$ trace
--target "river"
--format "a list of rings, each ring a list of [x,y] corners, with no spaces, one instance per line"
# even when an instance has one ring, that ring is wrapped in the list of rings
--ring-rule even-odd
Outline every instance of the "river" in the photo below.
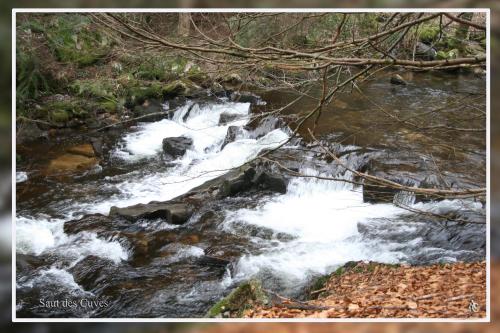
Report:
[[[16,288],[18,317],[201,317],[218,300],[241,282],[252,277],[261,278],[265,287],[281,295],[300,298],[313,278],[331,272],[348,261],[367,260],[388,263],[428,264],[444,262],[485,260],[486,249],[485,202],[470,200],[421,200],[407,193],[397,195],[394,202],[364,202],[362,185],[319,178],[328,177],[353,181],[353,175],[329,160],[320,147],[301,130],[301,136],[270,154],[269,158],[301,173],[304,177],[288,177],[286,194],[255,191],[205,203],[184,225],[169,224],[164,219],[140,220],[127,224],[106,217],[112,206],[125,207],[135,204],[170,200],[249,161],[265,150],[277,147],[287,141],[292,132],[283,122],[267,122],[239,131],[234,141],[222,148],[229,126],[245,126],[257,112],[285,105],[295,97],[285,91],[259,93],[262,99],[257,106],[219,98],[186,101],[167,119],[135,124],[118,132],[106,150],[98,168],[77,176],[62,179],[47,177],[41,171],[49,160],[65,149],[71,140],[33,146],[30,161],[21,163],[17,170],[16,248],[17,252]],[[472,75],[413,73],[408,86],[394,86],[384,77],[362,85],[360,89],[341,93],[323,113],[315,130],[321,142],[337,154],[352,169],[371,171],[412,186],[431,182],[462,188],[485,186],[485,132],[443,130],[417,131],[396,120],[418,115],[417,119],[428,124],[457,124],[461,127],[484,127],[485,78]],[[162,139],[166,137],[187,136],[194,142],[183,156],[173,161],[162,159]],[[64,224],[88,214],[103,214],[103,222],[71,233],[65,231]],[[305,99],[285,111],[293,128],[293,117],[315,106],[315,100]],[[46,300],[87,300],[86,305],[50,307]],[[399,201],[413,210],[453,216],[446,220],[402,208]],[[220,115],[234,114],[234,120],[226,124],[219,123]],[[221,258],[231,263],[224,267],[205,258]],[[276,173],[283,172],[275,165],[270,167]],[[475,223],[459,223],[453,219],[460,219]],[[96,305],[91,301],[105,301],[105,305]]]

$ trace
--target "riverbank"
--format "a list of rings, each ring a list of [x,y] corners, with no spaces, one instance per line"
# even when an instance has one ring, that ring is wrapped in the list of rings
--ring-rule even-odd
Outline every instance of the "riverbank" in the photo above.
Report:
[[[318,298],[313,300],[302,302],[282,299],[280,304],[269,306],[258,305],[241,313],[244,318],[458,318],[462,319],[473,318],[484,318],[486,314],[486,262],[442,264],[426,266],[394,266],[375,263],[357,262],[342,267],[327,278],[322,288],[310,291],[310,296]]]

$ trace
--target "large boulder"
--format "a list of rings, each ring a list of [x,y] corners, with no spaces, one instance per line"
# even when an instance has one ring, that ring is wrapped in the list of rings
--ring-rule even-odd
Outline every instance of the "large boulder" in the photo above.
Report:
[[[119,216],[131,221],[136,221],[139,219],[163,219],[172,224],[177,224],[179,225],[187,222],[193,213],[192,207],[188,204],[182,203],[160,202],[151,202],[147,204],[139,204],[122,208],[114,206],[110,208],[109,216]]]
[[[173,159],[183,156],[186,152],[186,150],[192,146],[193,142],[192,138],[182,136],[178,137],[172,137],[164,138],[162,144],[165,155]]]
[[[221,147],[221,150],[228,144],[235,141],[237,137],[241,136],[243,133],[243,129],[239,126],[229,126],[226,136]]]

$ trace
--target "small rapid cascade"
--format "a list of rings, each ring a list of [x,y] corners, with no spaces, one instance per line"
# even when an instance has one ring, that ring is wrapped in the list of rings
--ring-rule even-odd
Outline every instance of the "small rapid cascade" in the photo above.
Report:
[[[88,214],[108,214],[111,206],[125,207],[141,203],[170,200],[251,160],[264,150],[278,147],[289,139],[289,129],[277,127],[269,122],[254,130],[245,128],[251,118],[250,103],[220,102],[189,102],[171,113],[168,119],[147,123],[140,123],[124,133],[109,153],[109,164],[120,169],[118,173],[106,173],[107,164],[103,166],[103,174],[82,179],[81,183],[60,184],[61,190],[67,197],[57,196],[41,208],[17,210],[16,247],[22,269],[17,280],[17,291],[27,299],[47,298],[52,292],[65,298],[68,293],[75,297],[99,298],[101,290],[112,290],[112,309],[107,312],[82,312],[81,316],[166,317],[202,317],[208,308],[240,282],[255,277],[262,279],[265,287],[285,296],[298,297],[313,277],[331,272],[348,261],[368,260],[386,263],[408,263],[425,264],[439,261],[476,260],[484,232],[484,225],[472,226],[453,224],[455,230],[429,220],[425,215],[411,214],[405,207],[442,215],[463,210],[476,214],[484,213],[484,206],[479,202],[464,200],[445,200],[438,202],[418,202],[412,193],[399,192],[391,203],[366,203],[359,180],[341,166],[322,157],[320,149],[297,142],[283,146],[275,153],[284,165],[291,165],[305,177],[290,177],[284,194],[254,188],[248,192],[217,199],[198,210],[186,224],[168,224],[166,219],[141,219],[118,225],[112,220],[105,233],[94,230],[95,225],[72,234],[65,234],[65,223]],[[326,140],[345,165],[354,170],[360,170],[374,154],[374,150],[367,150]],[[183,155],[172,159],[164,158],[162,139],[183,136],[193,142]],[[225,140],[231,126],[239,127],[238,133],[229,143]],[[31,174],[16,174],[18,182],[30,182]],[[231,121],[220,121],[221,117],[229,114]],[[26,308],[27,313],[41,311],[36,308]],[[18,312],[27,304],[18,301]],[[83,188],[94,195],[81,195]],[[159,247],[150,251],[149,244]],[[61,315],[71,316],[76,314],[69,312]],[[279,171],[270,166],[271,173]]]

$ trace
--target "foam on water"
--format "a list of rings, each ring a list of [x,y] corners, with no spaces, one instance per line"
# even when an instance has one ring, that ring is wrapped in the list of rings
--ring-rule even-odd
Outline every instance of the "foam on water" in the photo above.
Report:
[[[24,181],[28,180],[28,174],[26,172],[20,171],[18,172],[16,172],[16,183],[26,182]]]
[[[113,152],[115,156],[130,162],[150,157],[158,157],[161,151],[162,141],[164,137],[186,136],[193,139],[193,146],[165,172],[154,172],[144,175],[131,176],[124,180],[116,179],[103,186],[116,193],[107,200],[88,204],[86,208],[89,212],[107,214],[111,206],[123,207],[139,203],[146,203],[156,200],[162,201],[172,199],[205,182],[223,174],[233,168],[241,165],[258,155],[261,150],[276,147],[288,139],[288,135],[280,129],[276,129],[257,139],[242,137],[220,149],[230,125],[241,125],[246,124],[250,103],[226,103],[224,104],[211,104],[201,107],[197,105],[187,105],[176,112],[171,120],[166,119],[153,123],[141,124],[135,133],[127,134],[124,138],[124,144]],[[219,118],[222,113],[227,113],[241,115],[241,119],[219,126]]]
[[[403,211],[391,204],[379,204],[375,205],[363,203],[362,192],[348,183],[297,177],[290,182],[287,193],[261,203],[256,209],[242,209],[228,213],[223,228],[230,231],[235,224],[249,224],[267,228],[279,233],[284,233],[294,236],[293,241],[278,242],[278,245],[270,246],[262,254],[242,257],[237,266],[235,278],[246,278],[262,271],[272,271],[282,276],[287,276],[294,283],[305,280],[312,274],[324,274],[333,266],[342,264],[350,260],[374,260],[386,262],[392,262],[400,259],[400,254],[388,251],[373,252],[368,243],[361,241],[356,225],[364,219],[395,216]],[[311,175],[312,170],[303,170]],[[272,239],[273,244],[276,244],[276,239]]]
[[[64,257],[72,259],[75,263],[89,255],[94,255],[111,260],[117,263],[128,258],[128,251],[117,241],[110,241],[99,238],[95,233],[85,232],[74,235],[69,235],[65,234],[63,228],[64,220],[59,219],[37,218],[30,218],[19,216],[16,219],[16,249],[18,253],[38,255],[48,252],[55,253]]]

